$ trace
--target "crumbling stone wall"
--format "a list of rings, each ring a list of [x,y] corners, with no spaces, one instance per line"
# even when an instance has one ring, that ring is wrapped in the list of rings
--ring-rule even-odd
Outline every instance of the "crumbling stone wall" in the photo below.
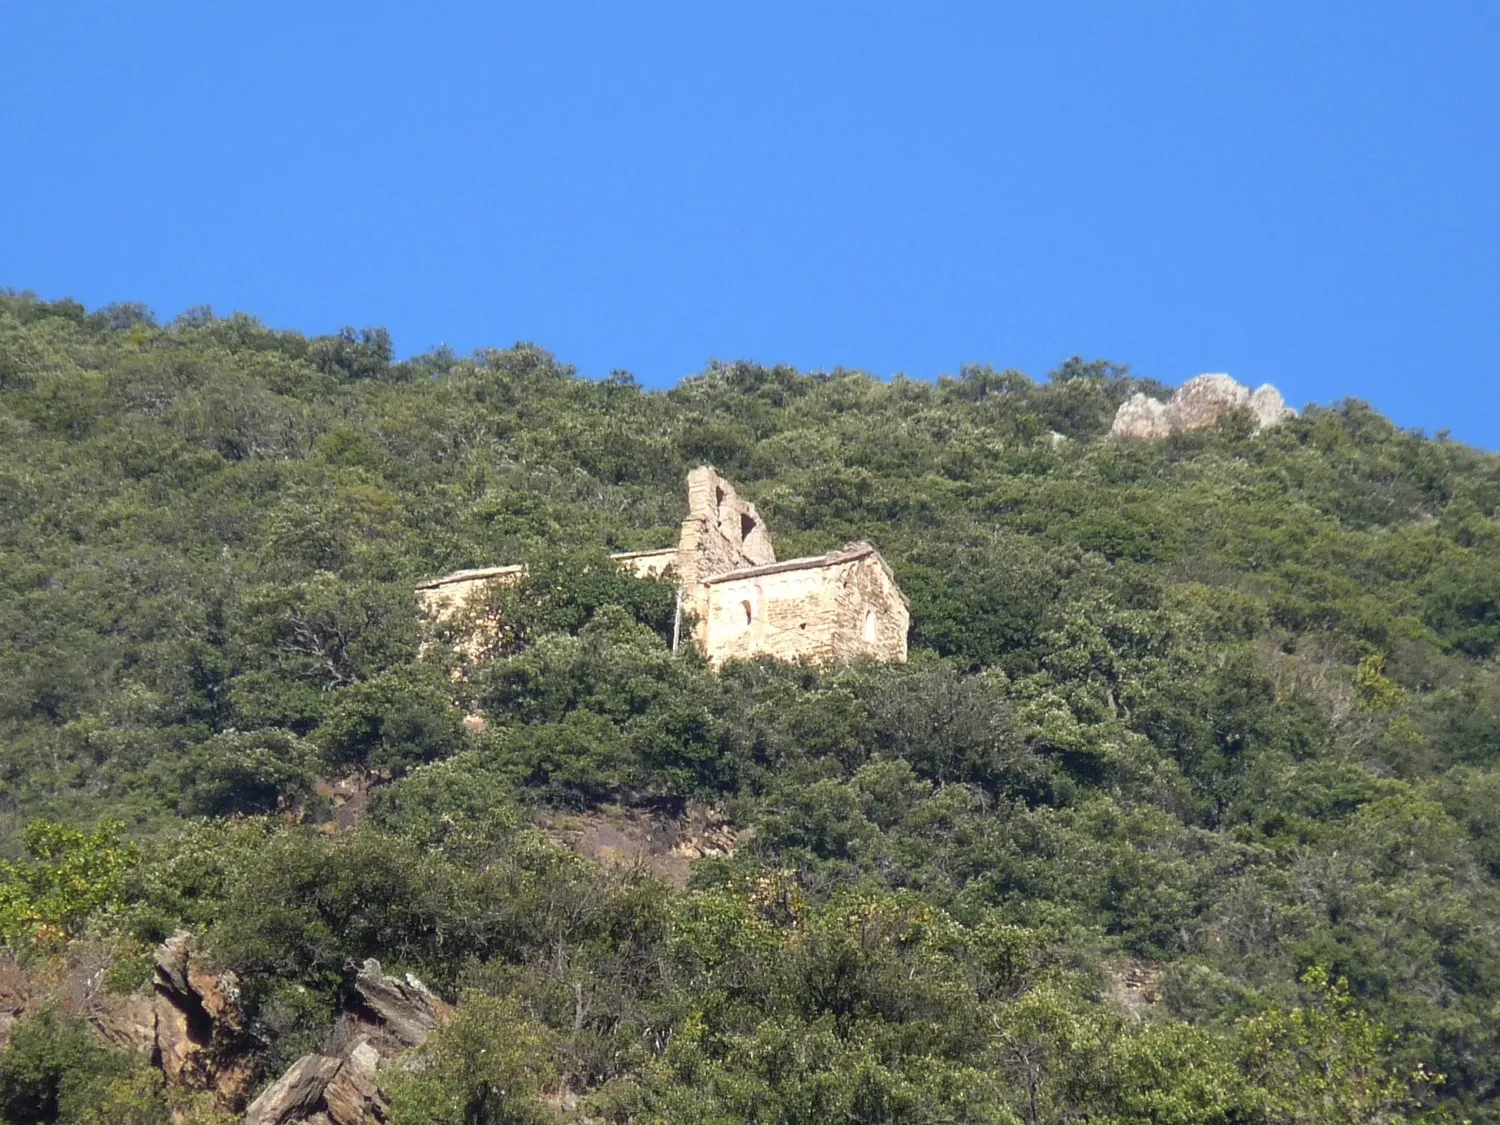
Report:
[[[510,584],[518,580],[525,568],[520,565],[480,568],[460,571],[417,586],[416,591],[420,607],[427,616],[438,622],[447,621],[467,606],[492,583]]]
[[[611,559],[628,569],[638,578],[657,578],[676,565],[678,549],[674,547],[648,551],[627,552],[612,554]]]
[[[709,579],[705,584],[706,614],[700,630],[700,643],[709,660],[716,665],[730,659],[768,655],[788,660],[807,659],[819,662],[845,661],[865,657],[888,661],[906,660],[909,610],[886,565],[870,544],[856,544],[839,552],[762,567],[733,571]]]
[[[693,638],[701,647],[705,647],[710,609],[705,583],[709,578],[739,569],[773,564],[777,561],[770,537],[754,505],[741,499],[730,484],[712,468],[704,465],[688,474],[688,512],[682,524],[674,565],[681,588],[683,611],[695,620]]]
[[[729,659],[769,655],[789,660],[839,661],[867,657],[889,661],[906,661],[910,610],[889,568],[872,545],[861,542],[824,555],[778,563],[769,534],[757,510],[711,467],[703,466],[688,476],[688,510],[677,547],[613,555],[616,561],[641,577],[658,577],[671,569],[678,581],[684,620],[692,620],[691,640],[717,665]],[[416,589],[424,611],[437,622],[449,620],[496,582],[513,582],[525,571],[521,565],[464,570],[421,585]],[[480,652],[479,637],[460,648],[473,658]]]

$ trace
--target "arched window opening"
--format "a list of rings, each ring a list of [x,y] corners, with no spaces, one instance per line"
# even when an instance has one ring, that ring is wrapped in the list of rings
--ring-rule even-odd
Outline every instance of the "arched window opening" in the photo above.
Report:
[[[877,623],[875,610],[866,610],[864,617],[862,631],[863,640],[868,644],[873,644],[877,638]]]
[[[753,617],[753,610],[752,603],[748,600],[741,602],[741,608],[744,619],[744,623],[747,627],[752,623]]]

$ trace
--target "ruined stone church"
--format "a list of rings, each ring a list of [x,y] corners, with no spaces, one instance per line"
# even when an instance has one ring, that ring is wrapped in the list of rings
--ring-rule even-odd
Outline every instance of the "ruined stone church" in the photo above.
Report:
[[[903,662],[907,659],[908,602],[879,552],[869,542],[857,542],[822,555],[777,562],[768,530],[756,509],[711,467],[703,466],[688,474],[688,509],[676,547],[613,555],[614,559],[645,578],[671,572],[678,584],[684,635],[698,646],[713,664],[763,655],[828,663],[861,658]],[[513,581],[524,568],[509,566],[460,571],[420,585],[417,592],[426,611],[439,619],[452,615],[491,582]]]

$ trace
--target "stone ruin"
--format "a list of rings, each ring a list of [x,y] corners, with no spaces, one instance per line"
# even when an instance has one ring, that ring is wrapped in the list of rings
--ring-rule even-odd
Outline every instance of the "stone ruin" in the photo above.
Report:
[[[1109,435],[1116,440],[1161,441],[1174,434],[1211,426],[1231,410],[1247,406],[1255,418],[1257,432],[1296,416],[1296,411],[1287,406],[1278,390],[1267,383],[1252,391],[1226,374],[1204,374],[1191,379],[1176,391],[1167,403],[1138,392],[1119,407]]]
[[[680,620],[691,622],[689,639],[715,664],[764,655],[826,663],[868,657],[883,661],[905,662],[910,619],[907,600],[879,552],[868,542],[855,542],[826,554],[778,562],[770,536],[755,506],[739,497],[731,484],[710,467],[704,465],[687,475],[688,508],[676,547],[617,554],[611,557],[642,577],[656,577],[670,570],[679,584]],[[437,621],[452,617],[494,582],[513,582],[525,571],[520,565],[463,570],[420,585],[416,590],[425,611]]]

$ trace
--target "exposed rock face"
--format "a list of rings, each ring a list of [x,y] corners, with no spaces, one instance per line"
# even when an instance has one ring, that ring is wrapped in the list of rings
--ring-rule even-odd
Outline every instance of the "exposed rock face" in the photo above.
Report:
[[[1166,421],[1172,432],[1180,432],[1212,426],[1224,413],[1249,404],[1250,390],[1225,374],[1204,374],[1189,380],[1174,394],[1166,409]]]
[[[93,992],[66,1000],[66,1010],[86,1015],[101,1035],[118,1048],[146,1053],[174,1091],[208,1096],[220,1111],[239,1114],[257,1077],[256,1059],[265,1043],[251,1030],[241,1007],[236,974],[210,969],[192,934],[181,930],[159,946],[155,953],[151,995],[100,1002]],[[391,976],[372,958],[362,966],[355,983],[361,1004],[343,1016],[322,1052],[305,1055],[260,1093],[245,1111],[246,1125],[386,1125],[390,1108],[380,1084],[380,1068],[426,1040],[449,1016],[452,1010],[413,975]],[[34,1005],[34,991],[25,973],[0,961],[0,1048],[5,1045],[15,1022]]]
[[[1111,437],[1120,440],[1162,441],[1171,435],[1214,425],[1227,412],[1247,406],[1256,418],[1256,430],[1275,425],[1297,414],[1286,405],[1277,388],[1267,384],[1253,392],[1226,374],[1204,374],[1188,381],[1175,392],[1169,403],[1163,403],[1138,392],[1120,406],[1111,428]]]
[[[1255,390],[1250,397],[1249,405],[1257,420],[1259,428],[1272,426],[1296,415],[1296,411],[1287,405],[1277,388],[1269,384],[1265,384]]]
[[[380,1090],[377,1077],[380,1055],[367,1040],[361,1039],[342,1057],[314,1054],[303,1056],[256,1098],[246,1113],[244,1125],[379,1125],[387,1119],[388,1104]]]
[[[246,1113],[245,1125],[281,1125],[304,1120],[319,1109],[327,1086],[341,1068],[341,1059],[315,1054],[302,1057],[256,1098]]]
[[[1136,393],[1119,407],[1111,428],[1111,437],[1122,440],[1139,440],[1148,441],[1163,440],[1170,435],[1171,431],[1166,419],[1167,405],[1142,393]]]
[[[683,812],[676,816],[630,807],[606,806],[590,811],[544,819],[542,825],[550,837],[601,865],[628,868],[643,867],[669,885],[684,890],[694,864],[702,858],[734,855],[740,841],[753,835],[753,828],[734,829],[721,809],[691,801]]]
[[[155,997],[133,995],[120,999],[112,999],[96,1005],[88,1013],[89,1021],[105,1040],[118,1049],[137,1052],[148,1055],[155,1051],[157,1040],[157,1021],[155,1013]]]
[[[378,960],[372,958],[365,961],[356,978],[356,989],[363,1001],[380,1020],[385,1030],[406,1046],[420,1046],[448,1015],[448,1008],[417,978],[409,973],[402,979],[385,974]]]
[[[368,1122],[382,1122],[386,1120],[388,1105],[378,1083],[376,1072],[381,1060],[377,1050],[367,1041],[360,1041],[346,1056],[337,1072],[324,1090],[324,1101],[328,1115],[336,1125],[364,1125]]]
[[[388,1104],[378,1081],[383,1056],[393,1057],[425,1041],[447,1016],[450,1009],[411,973],[401,979],[384,973],[378,961],[369,958],[356,976],[356,989],[363,1003],[379,1021],[379,1030],[361,1016],[346,1026],[363,1030],[337,1056],[318,1053],[303,1056],[250,1105],[244,1125],[379,1125],[387,1120]]]
[[[1161,998],[1161,970],[1158,964],[1131,958],[1107,962],[1108,985],[1106,995],[1121,1013],[1134,1020],[1140,1020]]]
[[[224,1105],[240,1105],[253,1077],[247,1054],[253,1043],[238,1005],[238,984],[232,972],[213,973],[204,966],[189,932],[177,932],[156,951],[153,978],[153,1007],[156,1053],[167,1083],[193,1090],[212,1090]]]

